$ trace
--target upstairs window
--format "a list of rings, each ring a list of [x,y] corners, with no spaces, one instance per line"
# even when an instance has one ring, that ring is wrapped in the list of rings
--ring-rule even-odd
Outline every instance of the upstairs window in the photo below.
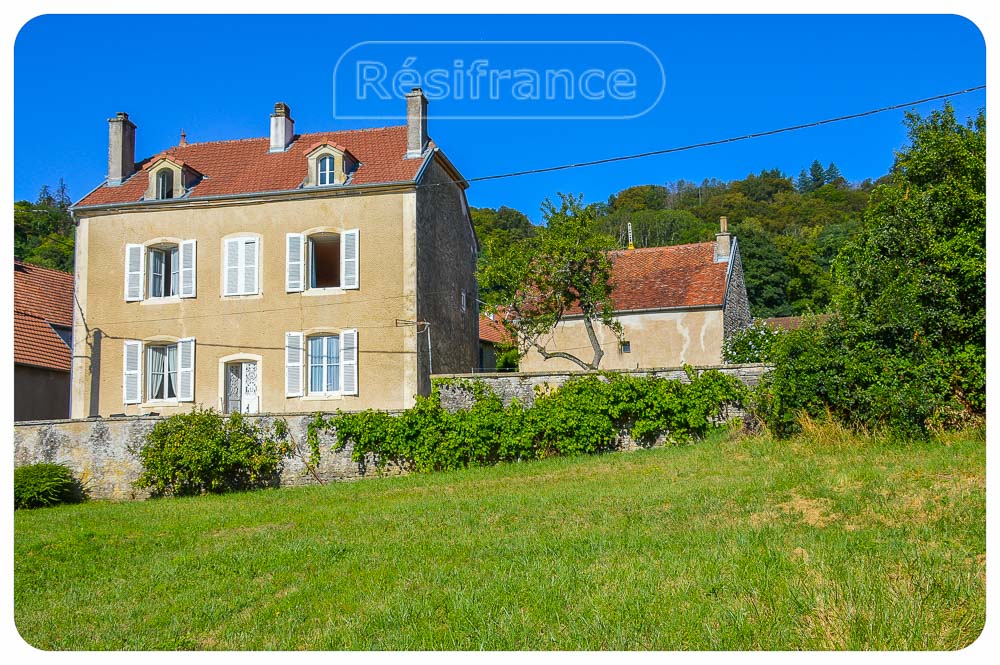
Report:
[[[333,156],[324,156],[318,162],[318,185],[331,185],[335,183],[335,162]]]
[[[339,234],[331,233],[321,233],[313,235],[308,238],[308,254],[309,288],[328,288],[341,286],[341,241]]]
[[[149,282],[148,286],[150,298],[162,298],[176,296],[179,280],[179,250],[177,245],[165,245],[151,248],[147,251],[148,257],[148,264]]]
[[[173,171],[167,167],[157,172],[156,179],[156,199],[169,199],[173,198],[173,192],[174,188],[173,179]]]

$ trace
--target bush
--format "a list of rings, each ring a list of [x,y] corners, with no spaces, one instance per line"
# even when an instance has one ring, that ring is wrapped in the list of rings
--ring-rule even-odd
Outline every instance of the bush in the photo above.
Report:
[[[781,336],[773,351],[774,370],[763,378],[755,393],[751,410],[778,436],[798,432],[801,414],[821,419],[829,414],[851,429],[886,433],[897,438],[922,438],[933,430],[954,428],[975,423],[979,393],[974,386],[982,380],[972,371],[981,360],[971,352],[966,367],[962,366],[963,357],[956,357],[917,338],[906,347],[888,348],[879,340],[874,338],[863,324],[835,318],[822,325],[813,324]],[[966,384],[974,385],[969,396],[957,388],[954,374],[966,371]]]
[[[293,451],[287,440],[287,428],[284,421],[278,421],[272,426],[254,424],[239,413],[234,413],[225,418],[212,409],[197,409],[189,413],[178,414],[159,422],[147,436],[145,443],[138,454],[143,470],[134,484],[136,488],[150,489],[153,496],[173,495],[178,496],[259,488],[276,484],[281,460]]]
[[[65,503],[75,503],[84,500],[85,496],[82,487],[69,468],[62,464],[41,463],[17,467],[14,472],[14,497],[15,509],[47,507]]]
[[[320,429],[337,431],[336,451],[353,444],[352,459],[362,464],[371,455],[380,468],[391,462],[419,471],[446,470],[557,455],[593,454],[610,449],[618,433],[626,430],[636,441],[650,443],[660,434],[667,434],[670,442],[681,443],[704,435],[728,404],[740,404],[746,388],[736,379],[713,370],[697,375],[689,369],[690,382],[612,374],[592,375],[571,380],[555,391],[538,394],[531,409],[514,400],[507,408],[496,394],[482,384],[471,382],[463,385],[473,392],[474,400],[471,408],[450,412],[441,406],[439,383],[428,397],[418,397],[416,405],[397,416],[373,410],[357,413],[339,413],[329,418],[318,416],[310,426],[310,441],[315,450]]]
[[[750,327],[737,331],[724,340],[723,349],[723,358],[726,363],[769,363],[773,361],[773,350],[778,338],[784,333],[768,326],[756,319]]]

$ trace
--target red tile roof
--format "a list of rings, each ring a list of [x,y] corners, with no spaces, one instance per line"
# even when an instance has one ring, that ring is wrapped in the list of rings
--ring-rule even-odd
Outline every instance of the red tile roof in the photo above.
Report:
[[[14,363],[39,366],[66,371],[70,371],[71,357],[70,348],[55,331],[50,324],[71,327],[73,315],[73,275],[59,271],[14,261]]]
[[[638,310],[723,305],[729,262],[714,262],[715,242],[613,251],[612,299],[616,312]],[[580,313],[575,306],[571,313]]]
[[[617,251],[613,254],[614,266],[611,278],[615,286],[612,297],[616,311],[719,305],[723,305],[729,263],[714,261],[715,242]]]
[[[423,159],[405,159],[407,140],[407,126],[391,127],[297,135],[285,152],[269,153],[269,137],[187,144],[172,147],[136,165],[137,172],[118,187],[102,185],[74,205],[79,207],[140,201],[148,189],[149,173],[143,169],[154,160],[167,156],[176,161],[181,161],[204,176],[190,191],[187,198],[279,191],[297,190],[306,178],[308,167],[307,154],[320,144],[336,145],[349,152],[360,164],[351,176],[350,184],[370,184],[412,181],[423,163]]]
[[[479,337],[480,341],[496,344],[499,343],[509,343],[510,336],[500,323],[480,314],[479,321]]]

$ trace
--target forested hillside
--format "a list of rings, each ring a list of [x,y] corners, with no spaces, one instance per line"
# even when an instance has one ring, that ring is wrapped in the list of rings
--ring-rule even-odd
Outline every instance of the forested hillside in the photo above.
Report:
[[[68,209],[71,202],[65,185],[61,179],[54,191],[47,186],[43,186],[35,202],[25,200],[16,202],[14,206],[14,257],[25,262],[69,272],[73,271],[74,226]]]
[[[628,188],[591,207],[609,233],[617,237],[623,248],[627,245],[627,224],[631,221],[636,248],[710,241],[718,230],[719,216],[728,216],[730,229],[737,236],[744,264],[747,286],[753,314],[758,317],[782,316],[825,311],[832,300],[831,264],[842,246],[857,230],[874,183],[868,180],[854,186],[845,180],[834,163],[824,168],[817,160],[794,179],[773,168],[729,183],[711,179],[698,184],[681,180],[663,185],[642,185]],[[491,238],[506,240],[533,234],[533,227],[525,214],[503,206],[498,209],[475,208],[471,211],[479,238],[484,247]]]

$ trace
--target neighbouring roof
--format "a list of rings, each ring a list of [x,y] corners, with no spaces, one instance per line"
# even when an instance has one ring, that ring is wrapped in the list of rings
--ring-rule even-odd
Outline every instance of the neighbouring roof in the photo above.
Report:
[[[15,260],[14,269],[14,363],[70,371],[71,361],[71,350],[52,326],[73,327],[73,274],[28,264]]]
[[[637,310],[710,306],[722,306],[725,300],[729,262],[714,262],[715,242],[615,251],[613,255],[612,281],[615,286],[611,296],[617,312]]]
[[[821,314],[809,317],[803,316],[775,317],[764,319],[764,324],[775,329],[792,330],[796,330],[803,327],[807,321],[813,320],[821,324],[830,318],[830,314]]]
[[[296,190],[303,184],[309,170],[306,155],[322,143],[329,143],[349,152],[360,164],[352,173],[349,184],[362,185],[413,181],[425,159],[404,159],[407,148],[407,126],[395,126],[382,128],[299,134],[284,152],[269,153],[270,141],[268,137],[186,144],[172,147],[136,164],[136,173],[120,185],[113,187],[103,184],[76,203],[76,207],[139,202],[148,190],[149,173],[143,169],[153,161],[165,157],[180,161],[204,176],[189,192],[185,200],[205,197]],[[428,147],[434,148],[432,140]]]
[[[479,337],[480,341],[494,344],[503,343],[509,343],[511,337],[499,322],[492,320],[486,316],[480,315],[479,320]]]

